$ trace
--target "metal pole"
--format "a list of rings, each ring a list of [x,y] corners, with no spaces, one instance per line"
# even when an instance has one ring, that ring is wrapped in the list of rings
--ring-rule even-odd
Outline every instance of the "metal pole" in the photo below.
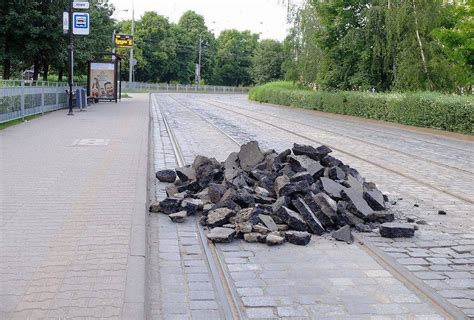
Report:
[[[72,92],[73,88],[73,0],[70,0],[69,3],[69,31],[68,35],[69,35],[68,56],[68,71],[69,93],[69,110],[68,115],[74,115],[73,110],[73,106],[72,102],[73,96]]]
[[[133,81],[133,48],[135,44],[134,33],[134,4],[132,1],[132,23],[131,30],[133,41],[133,45],[130,51],[130,59],[129,64],[130,62],[129,69],[129,82],[132,83]]]
[[[25,112],[25,87],[24,89],[25,84],[24,80],[21,80],[21,90],[20,107],[21,108],[20,110],[22,119],[24,122]]]
[[[199,40],[199,53],[198,70],[198,86],[200,86],[201,80],[201,65],[202,47],[202,40],[201,35],[200,33]]]
[[[122,86],[121,73],[121,60],[119,60],[119,64],[118,73],[119,73],[118,77],[119,81],[119,100],[121,101]]]
[[[116,31],[114,28],[112,36],[112,53],[115,54],[116,50],[115,45],[115,37]],[[112,56],[112,60],[115,60],[115,56],[113,55]]]

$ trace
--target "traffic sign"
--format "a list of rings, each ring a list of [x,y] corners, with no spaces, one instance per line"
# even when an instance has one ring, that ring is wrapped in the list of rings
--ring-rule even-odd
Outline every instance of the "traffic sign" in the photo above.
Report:
[[[116,34],[115,37],[115,44],[117,48],[132,48],[133,46],[133,37],[132,35],[120,34]]]
[[[75,0],[73,3],[73,8],[76,9],[89,9],[89,2],[87,1],[79,1]]]
[[[76,35],[89,35],[89,13],[78,12],[74,12],[73,15],[73,34]]]
[[[63,33],[66,34],[68,33],[69,29],[69,13],[67,12],[63,12]]]

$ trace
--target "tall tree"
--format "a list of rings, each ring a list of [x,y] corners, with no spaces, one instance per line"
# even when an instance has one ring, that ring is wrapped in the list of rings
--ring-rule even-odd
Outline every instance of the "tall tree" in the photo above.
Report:
[[[275,40],[268,39],[260,41],[255,52],[255,54],[252,60],[252,67],[251,71],[253,82],[259,84],[269,82],[275,80],[282,79],[283,48],[281,43]]]
[[[454,4],[445,4],[444,20],[443,24],[432,31],[433,36],[442,48],[444,53],[449,61],[446,65],[453,77],[451,83],[454,89],[465,91],[468,87],[474,83],[474,21],[472,17],[474,17],[474,0],[468,0],[464,3]]]
[[[69,0],[36,0],[32,1],[4,0],[2,4],[2,11],[0,25],[0,41],[2,45],[0,52],[0,57],[3,63],[3,78],[9,79],[13,70],[19,75],[23,70],[33,65],[34,69],[34,79],[37,79],[41,70],[44,80],[48,80],[48,75],[51,67],[60,73],[64,68],[66,61],[66,40],[62,30],[62,12],[68,8]],[[91,34],[87,36],[75,36],[75,60],[79,73],[85,74],[86,62],[94,57],[95,53],[99,52],[111,47],[112,23],[110,18],[113,8],[106,0],[90,0]]]
[[[213,75],[212,73],[214,64],[215,48],[215,40],[213,35],[209,30],[205,23],[204,17],[192,11],[186,11],[181,17],[177,25],[177,39],[178,43],[177,56],[177,79],[183,83],[189,83],[194,81],[195,77],[195,65],[199,63],[199,51],[201,46],[201,77],[205,79],[212,79]]]
[[[289,37],[285,42],[286,50],[285,73],[295,79],[314,86],[330,89],[353,90],[368,89],[374,87],[378,90],[433,90],[452,89],[453,84],[460,81],[453,81],[453,70],[456,59],[446,51],[448,34],[454,34],[441,28],[453,29],[456,23],[447,21],[449,5],[445,5],[441,0],[307,0],[299,10],[295,10],[292,17],[293,27]],[[461,32],[467,40],[469,35]],[[469,2],[461,7],[469,7]],[[458,25],[466,25],[467,20]]]
[[[2,0],[0,8],[0,57],[3,67],[3,79],[10,79],[13,73],[19,72],[23,68],[31,61],[31,54],[25,50],[25,45],[31,41],[31,27],[30,23],[35,12],[35,2],[15,0]]]
[[[234,29],[230,30],[224,30],[217,39],[216,75],[219,83],[225,85],[239,86],[240,85],[250,85],[252,81],[250,70],[252,63],[252,58],[256,49],[258,41],[258,35],[247,31],[240,32]]]
[[[137,22],[135,31],[136,45],[136,58],[138,62],[136,69],[136,79],[139,81],[162,82],[170,81],[174,76],[176,57],[176,28],[169,22],[167,18],[160,16],[155,12],[146,12],[141,19]]]

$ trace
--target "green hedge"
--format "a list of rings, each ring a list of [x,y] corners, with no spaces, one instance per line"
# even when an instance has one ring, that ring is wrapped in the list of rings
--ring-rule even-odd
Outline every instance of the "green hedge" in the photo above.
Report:
[[[304,108],[339,114],[349,115],[393,122],[421,127],[432,128],[469,134],[473,134],[474,112],[474,98],[470,96],[453,96],[430,92],[412,93],[372,93],[347,91],[335,92],[314,91],[309,89],[296,86],[289,82],[274,82],[252,88],[249,97],[254,101]]]

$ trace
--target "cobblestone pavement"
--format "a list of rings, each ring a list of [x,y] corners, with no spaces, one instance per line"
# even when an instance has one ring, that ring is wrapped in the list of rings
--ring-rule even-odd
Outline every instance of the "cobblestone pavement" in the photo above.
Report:
[[[146,210],[146,177],[148,129],[148,100],[146,95],[136,95],[136,98],[118,103],[101,103],[71,117],[66,116],[67,110],[62,110],[45,115],[35,120],[0,131],[0,210],[1,214],[0,245],[0,319],[40,319],[113,318],[136,319],[144,314],[144,237]]]
[[[397,241],[389,240],[374,241],[374,243],[395,258],[410,271],[421,271],[414,274],[472,317],[474,312],[472,295],[474,276],[474,243],[472,236],[474,228],[473,204],[408,178],[415,177],[438,187],[437,181],[452,181],[453,189],[471,199],[473,180],[472,170],[473,148],[472,138],[457,138],[415,132],[368,121],[355,120],[351,118],[318,113],[303,110],[265,105],[248,102],[245,96],[192,96],[187,99],[177,97],[178,101],[191,108],[242,142],[256,138],[266,147],[281,146],[282,149],[290,146],[291,142],[312,143],[300,136],[295,136],[264,123],[229,111],[224,109],[234,110],[271,123],[326,144],[336,146],[341,150],[333,152],[337,157],[357,168],[368,179],[374,181],[394,199],[401,199],[393,207],[418,220],[425,220],[428,224],[420,226],[421,230],[414,239]],[[441,159],[451,158],[450,168],[444,167],[440,170]],[[415,256],[422,251],[410,253],[409,247],[424,249],[424,257]],[[355,141],[343,136],[343,134],[364,138],[367,142]],[[390,154],[373,144],[394,148]],[[446,210],[448,215],[438,215],[437,210]],[[216,100],[224,101],[227,105],[215,104]],[[438,163],[431,163],[434,154]],[[410,154],[417,155],[414,159],[407,158]],[[462,273],[445,273],[451,271],[462,271]],[[344,129],[344,121],[350,123]],[[341,132],[341,134],[330,133],[329,131]],[[363,160],[370,159],[372,164]],[[459,176],[460,169],[464,174]],[[398,155],[395,151],[403,151]],[[411,257],[419,259],[405,259]]]
[[[226,270],[230,276],[232,287],[239,299],[238,303],[246,318],[355,319],[444,319],[435,309],[388,272],[358,245],[348,245],[337,243],[326,237],[316,237],[306,248],[287,245],[270,248],[264,245],[247,243],[240,241],[218,246],[220,253],[224,258]],[[180,226],[171,224],[163,215],[151,214],[149,227],[150,257],[159,256],[149,265],[149,279],[162,279],[168,261],[159,257],[160,253],[161,233],[172,238],[169,244],[174,246],[176,262],[172,269],[182,281],[177,290],[178,295],[169,298],[183,302],[176,311],[171,307],[166,309],[166,295],[175,285],[150,281],[149,297],[153,297],[149,312],[153,318],[188,318],[193,311],[191,294],[194,281],[186,276],[186,264],[190,257],[185,248],[183,231],[195,240],[197,231],[192,231],[193,224]],[[200,105],[193,110],[203,115],[204,106],[196,102],[197,97],[189,95],[163,95],[156,95],[156,101],[164,110],[189,162],[197,153],[223,160],[231,152],[238,148],[211,125],[179,104],[175,99],[189,105]],[[210,109],[204,115],[239,141],[258,139],[264,147],[275,146],[286,147],[293,138],[246,120],[241,120],[218,110],[211,116]],[[155,169],[171,168],[175,166],[166,132],[156,112],[155,117]],[[221,306],[213,294],[205,301],[216,302],[212,310],[219,310]],[[200,269],[205,283],[209,282],[209,272],[205,269]],[[163,185],[157,183],[157,198],[163,197]],[[194,259],[201,262],[204,258],[202,251],[197,250]]]
[[[196,221],[189,220],[183,224],[174,224],[165,215],[151,214],[148,220],[148,250],[149,254],[148,267],[148,306],[147,315],[151,319],[223,319],[224,311],[217,295],[217,291],[199,237]],[[177,166],[171,143],[158,107],[158,103],[162,105],[166,115],[170,117],[170,124],[176,131],[179,141],[186,141],[180,145],[186,162],[192,162],[194,155],[192,151],[200,147],[201,141],[190,137],[206,136],[207,147],[202,150],[204,154],[211,155],[218,153],[218,146],[230,148],[232,144],[224,142],[220,134],[209,129],[204,123],[201,127],[192,129],[199,122],[180,121],[186,118],[186,112],[182,110],[164,109],[170,100],[164,95],[159,95],[152,109],[153,125],[154,153],[154,167],[156,171]],[[166,195],[164,189],[166,185],[155,180],[156,199],[163,199]]]
[[[474,279],[474,225],[472,187],[474,183],[472,171],[473,147],[472,138],[455,138],[423,133],[418,133],[394,126],[307,111],[248,102],[245,96],[194,96],[187,99],[182,96],[175,97],[178,101],[203,116],[241,142],[253,139],[260,141],[263,146],[268,148],[278,146],[282,149],[289,147],[292,142],[314,143],[256,120],[228,111],[233,110],[263,120],[310,138],[339,148],[333,153],[340,159],[356,168],[368,179],[377,183],[379,187],[398,202],[392,207],[418,220],[424,220],[428,223],[422,226],[414,239],[393,240],[371,237],[373,242],[431,287],[470,316],[474,317],[473,301]],[[447,186],[455,194],[462,194],[468,201],[454,197],[441,191]],[[433,186],[417,182],[409,177],[414,177]],[[445,210],[448,215],[437,215],[438,210]],[[382,148],[400,149],[403,153]],[[360,141],[352,140],[349,136],[359,137]],[[216,100],[228,105],[215,104]],[[449,158],[449,167],[444,165]],[[372,163],[363,160],[368,158]]]

